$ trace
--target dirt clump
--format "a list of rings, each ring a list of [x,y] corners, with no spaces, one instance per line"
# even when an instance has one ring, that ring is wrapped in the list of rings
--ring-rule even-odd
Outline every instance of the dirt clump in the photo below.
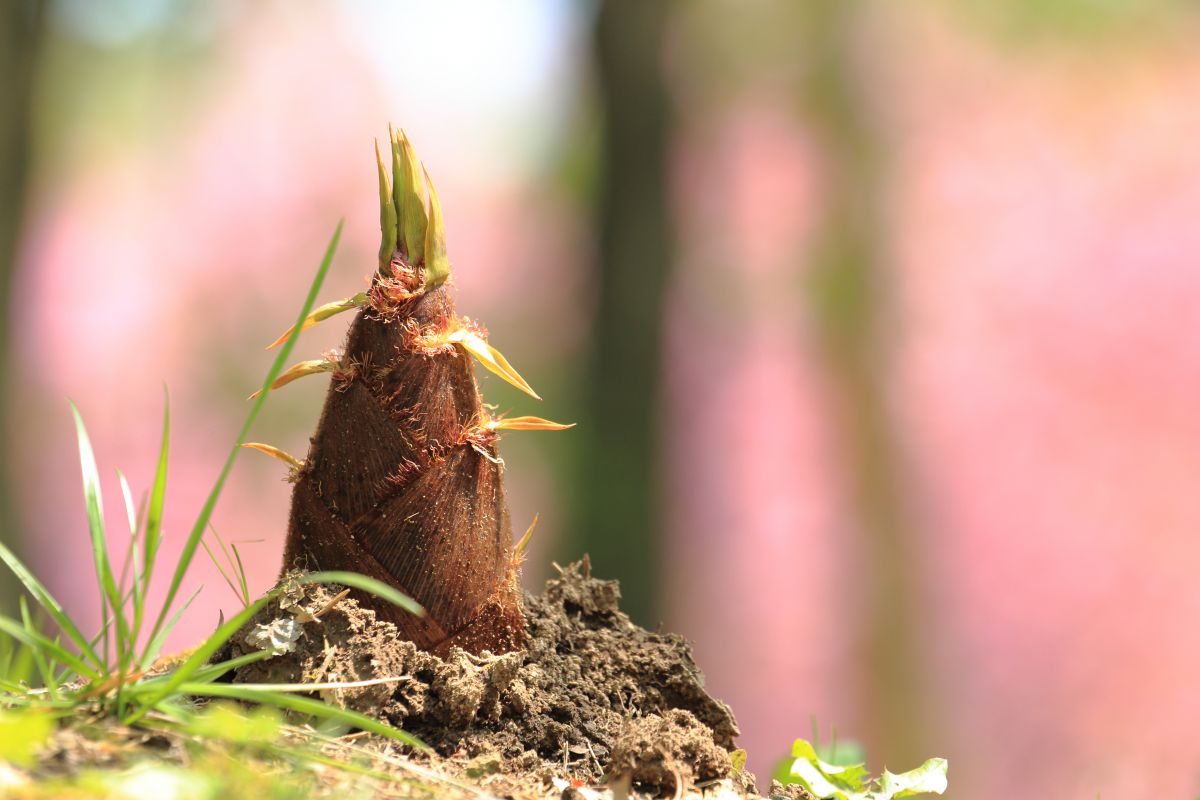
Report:
[[[388,678],[394,681],[325,691],[326,700],[384,719],[427,742],[444,762],[460,763],[464,774],[481,768],[539,778],[544,784],[620,782],[643,791],[672,794],[686,786],[733,777],[730,755],[739,731],[728,706],[708,695],[688,644],[678,635],[651,632],[633,624],[619,609],[618,583],[591,578],[586,561],[562,569],[539,596],[526,595],[524,607],[530,638],[526,649],[498,656],[472,655],[455,647],[442,659],[398,638],[397,629],[335,588],[291,583],[232,640],[232,657],[268,648],[277,655],[239,668],[236,682],[359,682]],[[753,787],[753,777],[746,774],[737,783]]]
[[[729,751],[717,745],[705,727],[687,710],[671,709],[663,715],[654,714],[630,721],[613,744],[608,770],[610,776],[628,776],[633,785],[657,792],[674,794],[677,790],[701,780],[710,780],[725,776],[730,770]]]

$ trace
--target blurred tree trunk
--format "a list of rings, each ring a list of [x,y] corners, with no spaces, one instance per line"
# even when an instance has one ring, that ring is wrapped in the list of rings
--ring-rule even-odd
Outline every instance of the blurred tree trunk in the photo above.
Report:
[[[925,722],[914,562],[914,532],[889,404],[889,285],[880,250],[885,229],[879,204],[884,189],[881,126],[870,117],[864,81],[856,57],[855,33],[867,4],[858,0],[810,0],[805,5],[805,115],[816,142],[823,171],[822,195],[824,209],[813,257],[813,289],[826,369],[831,378],[841,441],[846,451],[847,485],[862,543],[853,551],[862,558],[862,585],[866,590],[861,698],[868,750],[876,764],[905,769],[924,757]]]
[[[4,432],[14,423],[9,419],[10,371],[12,367],[11,290],[24,211],[30,152],[30,126],[35,68],[43,31],[45,6],[40,0],[6,0],[0,13],[0,111],[0,441],[12,441]],[[14,509],[11,470],[13,466],[4,452],[0,457],[0,539],[11,546],[18,543],[18,516]],[[8,609],[15,603],[16,591],[15,580],[0,580],[0,609]]]
[[[669,114],[661,63],[664,30],[671,3],[640,0],[608,0],[599,9],[593,40],[604,130],[596,224],[599,240],[597,279],[598,299],[580,423],[581,480],[575,505],[570,546],[588,552],[597,574],[622,579],[623,606],[637,621],[656,624],[660,538],[660,494],[659,419],[662,308],[672,249],[666,178]]]

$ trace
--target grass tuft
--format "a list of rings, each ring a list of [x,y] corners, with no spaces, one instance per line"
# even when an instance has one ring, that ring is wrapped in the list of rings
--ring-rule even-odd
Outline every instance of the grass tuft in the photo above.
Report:
[[[90,544],[101,609],[99,632],[89,639],[56,599],[10,549],[0,542],[0,558],[26,591],[20,598],[20,620],[0,615],[0,733],[41,726],[83,724],[72,720],[108,720],[113,724],[160,731],[185,732],[200,738],[220,738],[213,728],[218,723],[235,730],[274,731],[280,725],[262,725],[263,717],[243,717],[226,708],[215,716],[196,713],[211,697],[252,703],[333,725],[365,730],[416,748],[426,747],[413,736],[371,718],[301,695],[358,684],[266,685],[216,683],[237,667],[270,656],[266,651],[211,664],[223,645],[257,612],[279,593],[277,589],[252,602],[238,548],[216,537],[225,567],[202,539],[238,453],[267,398],[266,390],[278,377],[312,308],[336,251],[342,228],[338,223],[293,328],[264,379],[263,388],[248,415],[171,571],[164,601],[156,608],[147,607],[150,585],[159,565],[170,443],[169,399],[165,393],[162,437],[153,483],[140,505],[135,505],[127,479],[118,472],[130,535],[124,556],[118,561],[109,550],[98,468],[88,432],[78,408],[70,404],[77,436]],[[167,664],[158,659],[166,638],[201,590],[175,608],[185,575],[202,544],[245,607],[179,661]],[[354,573],[334,572],[306,575],[305,583],[336,583],[370,592],[420,614],[416,602],[382,583]],[[323,765],[328,759],[291,736],[287,745],[271,744],[272,753]],[[0,736],[0,760],[4,757],[5,736]]]

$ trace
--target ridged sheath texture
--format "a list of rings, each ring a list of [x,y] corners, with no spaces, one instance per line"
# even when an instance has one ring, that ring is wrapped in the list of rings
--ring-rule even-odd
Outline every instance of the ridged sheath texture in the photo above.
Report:
[[[421,648],[443,654],[456,645],[470,652],[509,652],[525,642],[510,524],[495,434],[477,388],[470,352],[450,336],[456,331],[482,337],[481,329],[456,316],[446,272],[435,281],[426,276],[426,251],[404,242],[404,220],[385,219],[381,264],[350,328],[345,348],[332,372],[331,386],[307,457],[296,474],[283,569],[352,570],[386,582],[419,602],[427,612],[422,617],[357,591],[356,600],[373,608]],[[381,167],[381,198],[392,203],[384,172]],[[429,225],[427,236],[442,236],[440,225]]]

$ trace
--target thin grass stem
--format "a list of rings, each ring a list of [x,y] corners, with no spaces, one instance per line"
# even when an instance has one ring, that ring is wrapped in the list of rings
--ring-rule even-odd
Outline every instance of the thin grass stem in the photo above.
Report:
[[[183,547],[159,614],[151,630],[150,639],[154,640],[165,621],[213,512],[214,508],[243,443],[267,398],[269,388],[287,361],[298,337],[302,323],[312,309],[334,256],[344,224],[339,220],[301,310],[294,330],[280,350],[263,383],[262,391],[252,407],[213,487]]]

